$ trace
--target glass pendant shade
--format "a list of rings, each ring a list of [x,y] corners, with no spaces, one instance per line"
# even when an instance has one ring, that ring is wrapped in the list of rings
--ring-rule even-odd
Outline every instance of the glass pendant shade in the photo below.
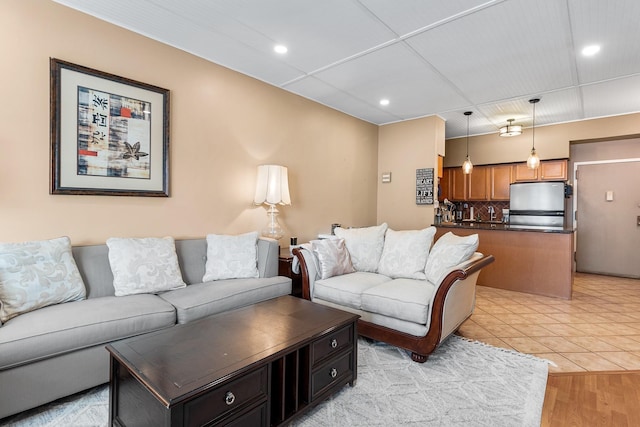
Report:
[[[468,156],[462,165],[463,173],[465,174],[469,174],[471,173],[473,169],[473,165],[469,157]]]
[[[535,150],[536,149],[532,149],[529,156],[527,160],[527,167],[530,169],[535,169],[539,167],[540,165],[540,160]]]

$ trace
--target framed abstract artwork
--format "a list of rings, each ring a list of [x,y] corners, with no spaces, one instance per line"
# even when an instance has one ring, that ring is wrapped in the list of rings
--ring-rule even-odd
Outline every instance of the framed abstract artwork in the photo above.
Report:
[[[105,195],[169,197],[169,90],[92,69],[57,59],[51,57],[50,64],[51,165],[50,194]]]

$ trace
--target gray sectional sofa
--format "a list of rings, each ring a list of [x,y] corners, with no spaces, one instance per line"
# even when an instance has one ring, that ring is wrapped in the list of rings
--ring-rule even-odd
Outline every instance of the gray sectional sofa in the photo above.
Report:
[[[259,278],[228,279],[202,283],[207,253],[207,241],[203,239],[175,240],[175,247],[182,277],[187,287],[158,294],[115,295],[107,245],[78,246],[71,249],[86,289],[86,299],[48,306],[15,317],[0,326],[0,419],[106,382],[109,378],[109,356],[104,347],[110,342],[170,327],[178,323],[186,323],[203,317],[291,293],[291,279],[278,275],[278,244],[275,240],[259,238],[257,246]]]

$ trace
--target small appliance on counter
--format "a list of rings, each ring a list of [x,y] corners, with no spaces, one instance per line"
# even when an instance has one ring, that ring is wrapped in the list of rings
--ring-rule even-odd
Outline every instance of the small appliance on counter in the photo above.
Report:
[[[514,183],[510,185],[510,196],[509,223],[512,228],[523,227],[534,228],[563,229],[565,222],[565,183],[562,181],[550,181],[548,182],[538,182]]]

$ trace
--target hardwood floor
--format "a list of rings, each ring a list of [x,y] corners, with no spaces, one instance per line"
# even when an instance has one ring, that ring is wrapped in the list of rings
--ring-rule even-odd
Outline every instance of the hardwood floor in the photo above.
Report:
[[[630,372],[616,372],[553,373],[549,375],[542,414],[541,427],[598,426],[627,427],[640,426],[640,371]]]

